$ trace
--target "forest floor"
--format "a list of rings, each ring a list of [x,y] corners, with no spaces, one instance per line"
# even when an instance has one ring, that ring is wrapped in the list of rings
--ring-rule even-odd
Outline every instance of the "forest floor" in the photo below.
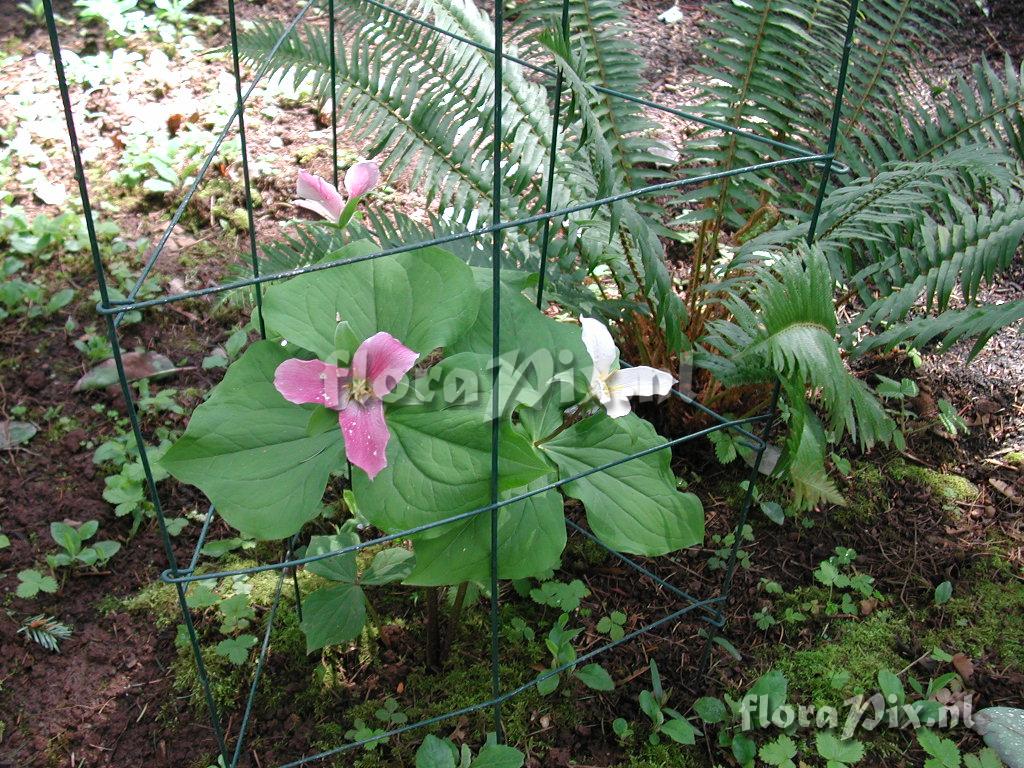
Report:
[[[770,668],[784,673],[792,701],[822,704],[873,689],[881,668],[927,680],[956,669],[977,706],[1024,706],[1024,337],[1006,330],[969,364],[965,347],[920,363],[881,357],[860,373],[912,377],[921,389],[913,410],[930,415],[941,397],[951,402],[970,428],[958,439],[929,426],[914,431],[904,452],[849,453],[853,468],[842,490],[850,502],[777,525],[756,511],[728,609],[728,639],[737,655],[716,647],[707,683],[697,680],[701,622],[686,619],[613,651],[606,664],[618,686],[611,694],[575,693],[567,683],[548,699],[530,691],[507,706],[508,738],[527,753],[529,766],[613,766],[635,768],[736,764],[711,729],[687,749],[612,733],[611,721],[622,717],[641,730],[637,694],[650,685],[649,661],[656,660],[675,708],[690,715],[698,695],[744,692]],[[17,276],[39,285],[38,311],[13,311],[0,325],[0,423],[29,422],[39,429],[31,439],[0,453],[0,577],[0,768],[135,766],[207,768],[217,747],[186,648],[181,647],[175,590],[157,583],[167,559],[131,455],[96,463],[93,452],[106,443],[128,445],[129,430],[116,387],[75,387],[106,356],[91,261],[83,234],[46,30],[10,3],[0,19],[0,261],[29,263]],[[224,3],[207,0],[189,9],[207,20],[137,36],[116,47],[67,0],[57,3],[64,49],[81,55],[73,63],[75,113],[113,289],[126,292],[178,200],[185,167],[200,160],[234,106],[234,87],[225,45]],[[284,600],[242,765],[273,766],[348,740],[357,718],[384,728],[377,711],[389,699],[411,720],[488,697],[486,600],[471,600],[443,675],[424,669],[421,606],[417,590],[397,588],[376,608],[385,621],[355,648],[306,656],[291,598]],[[126,319],[122,348],[137,351],[140,376],[162,355],[175,371],[144,386],[141,417],[153,444],[184,429],[189,414],[224,373],[218,363],[248,320],[245,303],[211,297]],[[261,241],[275,237],[291,217],[295,166],[330,175],[330,121],[280,82],[259,84],[246,117]],[[197,288],[240,275],[248,258],[237,146],[230,141],[164,248],[145,296]],[[675,456],[676,473],[704,498],[709,534],[707,545],[652,563],[653,569],[693,595],[711,597],[721,576],[720,556],[739,496],[740,468],[719,465],[707,444]],[[558,579],[583,582],[589,592],[577,614],[580,653],[608,638],[597,625],[613,611],[622,611],[627,632],[675,609],[665,592],[640,581],[584,541],[571,540]],[[677,108],[693,102],[705,6],[681,1],[682,21],[668,26],[656,19],[669,3],[631,0],[632,34],[643,43],[650,97]],[[983,55],[1020,61],[1024,48],[1020,3],[1002,3],[986,18],[972,4],[920,76],[947,81]],[[103,567],[58,570],[56,592],[20,598],[18,573],[31,568],[46,574],[52,521],[100,521],[99,539],[117,540],[123,548]],[[503,677],[507,686],[523,683],[547,665],[542,633],[558,614],[509,588],[503,595],[503,624],[534,627],[536,636],[509,633]],[[162,481],[164,512],[181,524],[173,549],[179,561],[190,558],[205,509],[197,491]],[[237,729],[249,671],[212,652],[206,658],[229,733]],[[874,733],[862,765],[922,765],[925,754],[906,733]],[[226,542],[212,568],[280,557],[279,552],[241,542],[218,520],[209,539]],[[36,614],[50,615],[73,630],[56,655],[27,640],[18,628]],[[337,765],[412,766],[414,735],[338,761]],[[868,595],[826,584],[816,575],[840,547],[856,550],[844,573],[874,579]],[[425,211],[426,200],[402,178],[389,180],[382,194],[405,211]],[[441,725],[444,735],[472,742],[486,727],[486,712]],[[242,18],[288,18],[296,9],[290,1],[239,4]],[[987,290],[986,298],[1024,297],[1024,264]],[[257,627],[264,619],[272,582],[260,576],[248,583]],[[694,132],[694,125],[658,114],[670,142]],[[216,638],[217,608],[196,609],[206,639]],[[113,486],[128,499],[120,517],[103,493]],[[967,752],[981,741],[966,730],[955,735]],[[69,287],[71,301],[47,308],[48,299]],[[952,599],[936,602],[936,587],[951,583]],[[342,141],[342,166],[360,154]],[[83,58],[106,50],[107,60]]]

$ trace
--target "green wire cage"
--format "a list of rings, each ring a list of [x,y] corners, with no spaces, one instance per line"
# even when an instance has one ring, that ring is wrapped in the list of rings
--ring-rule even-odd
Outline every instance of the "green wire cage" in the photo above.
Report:
[[[174,585],[209,713],[220,761],[227,768],[241,766],[253,719],[253,710],[284,588],[289,575],[301,616],[301,596],[295,570],[305,564],[343,555],[479,515],[490,515],[490,661],[491,695],[485,700],[359,740],[299,756],[277,768],[289,768],[316,763],[373,742],[483,710],[490,710],[493,731],[502,736],[502,704],[539,683],[688,615],[707,626],[700,675],[706,671],[715,633],[726,625],[725,610],[736,569],[741,536],[752,502],[780,392],[776,382],[768,410],[742,419],[725,418],[678,389],[671,394],[709,419],[711,426],[507,499],[499,498],[499,419],[491,421],[491,502],[480,508],[329,552],[295,558],[300,536],[291,537],[280,560],[242,569],[200,572],[198,565],[216,511],[209,507],[189,561],[182,564],[174,553],[120,347],[119,324],[126,313],[231,291],[252,290],[258,328],[265,338],[262,314],[262,285],[303,274],[458,241],[480,242],[489,246],[492,289],[492,392],[494,413],[498,413],[498,360],[504,232],[536,223],[542,226],[537,304],[543,301],[552,223],[571,214],[673,189],[693,187],[726,177],[774,171],[787,166],[812,165],[820,170],[816,201],[809,223],[808,242],[812,241],[831,174],[846,170],[835,158],[836,141],[851,47],[857,23],[858,0],[850,0],[842,55],[838,67],[831,120],[824,150],[816,152],[609,88],[595,87],[596,91],[782,151],[780,159],[662,182],[552,209],[552,175],[549,170],[544,212],[507,222],[502,216],[502,61],[511,61],[547,79],[551,99],[552,129],[549,169],[556,161],[564,87],[563,74],[557,67],[535,63],[505,52],[505,12],[503,0],[494,0],[492,44],[486,44],[454,33],[402,9],[374,0],[365,1],[437,35],[480,50],[494,59],[493,108],[492,206],[490,223],[462,232],[381,249],[355,258],[329,260],[282,272],[261,274],[245,128],[246,102],[268,70],[272,59],[315,6],[322,6],[329,26],[332,149],[335,187],[338,165],[338,102],[336,4],[345,0],[307,0],[287,25],[264,61],[258,62],[249,84],[242,81],[235,0],[226,0],[236,99],[235,107],[124,300],[113,300],[103,264],[61,51],[52,0],[44,0],[46,20],[99,292],[98,312],[105,322],[118,377],[156,515],[168,564],[160,578],[164,583]],[[569,530],[607,551],[627,568],[656,585],[673,605],[666,615],[513,688],[503,688],[500,676],[501,642],[499,621],[498,554],[498,513],[503,507],[657,451],[671,448],[721,430],[730,430],[752,453],[751,466],[723,576],[714,597],[696,598],[630,557],[606,546],[588,530],[566,517]],[[143,300],[138,299],[143,285],[225,141],[234,129],[239,133],[252,277]],[[233,735],[226,732],[224,714],[217,709],[204,663],[200,640],[185,595],[191,583],[269,571],[277,572],[276,588],[239,722]],[[568,38],[569,1],[562,0],[561,31]]]

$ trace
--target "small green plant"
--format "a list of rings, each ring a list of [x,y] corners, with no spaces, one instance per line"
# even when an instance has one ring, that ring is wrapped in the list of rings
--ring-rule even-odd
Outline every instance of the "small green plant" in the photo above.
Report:
[[[534,631],[523,618],[516,616],[504,625],[504,632],[507,637],[514,642],[521,641],[528,643],[532,643],[536,636]]]
[[[578,609],[582,600],[591,594],[589,589],[579,580],[574,580],[568,583],[556,581],[545,581],[537,588],[531,590],[530,597],[539,604],[559,609],[566,613],[570,613]]]
[[[702,734],[689,720],[676,710],[667,706],[670,694],[662,685],[656,662],[652,659],[650,663],[652,689],[642,691],[639,696],[640,708],[651,721],[651,731],[648,737],[649,744],[656,745],[660,743],[663,735],[678,743],[685,745],[695,744],[695,737]]]
[[[947,400],[943,398],[937,402],[938,414],[938,421],[945,431],[954,436],[961,435],[967,435],[970,431],[967,423],[953,405]]]
[[[550,671],[576,661],[577,655],[572,643],[583,630],[568,628],[569,614],[563,613],[555,623],[544,642],[551,656],[549,671],[542,674],[536,683],[538,691],[543,695],[549,695],[559,688],[562,673],[554,673]],[[614,682],[606,670],[598,664],[592,663],[577,669],[574,665],[567,668],[569,672],[591,689],[599,691],[610,691],[614,689]]]
[[[27,14],[32,17],[36,24],[43,24],[45,21],[45,8],[43,0],[26,0],[28,1],[18,3],[17,8],[23,11]]]
[[[850,615],[858,615],[858,607],[855,598],[881,600],[884,596],[874,589],[874,579],[866,574],[858,572],[852,565],[857,555],[854,549],[839,546],[835,550],[835,554],[820,564],[813,574],[818,582],[829,588],[829,599],[824,609],[826,615],[833,616],[840,613]],[[838,603],[832,598],[838,598]]]
[[[735,532],[731,532],[724,536],[716,534],[711,537],[711,544],[715,548],[708,560],[708,567],[713,570],[725,569],[735,540]],[[740,535],[741,546],[737,551],[737,563],[741,568],[750,569],[750,553],[742,548],[742,542],[754,542],[753,528],[749,525],[744,525]]]
[[[521,768],[525,761],[524,755],[513,747],[498,744],[493,734],[488,737],[487,742],[481,749],[477,757],[473,758],[470,748],[464,744],[459,748],[452,741],[431,735],[426,736],[415,756],[415,768]]]
[[[818,755],[826,761],[826,768],[843,768],[858,763],[864,756],[864,744],[854,738],[844,739],[829,731],[821,731],[816,734],[815,745]]]
[[[611,727],[618,741],[622,744],[632,741],[634,734],[632,725],[625,719],[620,717],[612,721]]]
[[[400,708],[398,702],[394,699],[389,697],[383,703],[374,713],[375,718],[389,728],[397,727],[408,723],[408,717]]]
[[[55,594],[58,590],[58,582],[50,575],[44,574],[35,569],[26,569],[19,572],[17,576],[19,583],[16,589],[16,596],[25,599],[35,598],[39,593]]]
[[[50,526],[51,537],[61,547],[61,551],[55,554],[47,555],[47,562],[51,569],[72,566],[104,566],[120,549],[122,544],[111,540],[97,541],[87,545],[97,532],[99,527],[98,521],[92,519],[76,527],[65,522],[53,522]]]
[[[623,612],[617,610],[611,612],[608,616],[602,617],[598,622],[596,627],[597,631],[608,635],[614,641],[621,640],[625,634],[625,626],[627,619],[627,615]]]
[[[218,347],[209,355],[205,357],[202,362],[203,369],[212,369],[225,367],[231,362],[235,360],[248,342],[248,331],[244,328],[238,328],[230,335],[222,347]]]
[[[947,580],[939,584],[935,589],[933,599],[935,606],[941,606],[947,603],[952,596],[953,590],[953,586],[951,582]]]
[[[72,637],[72,629],[53,617],[40,614],[26,620],[16,632],[22,634],[45,649],[59,654],[59,643]]]

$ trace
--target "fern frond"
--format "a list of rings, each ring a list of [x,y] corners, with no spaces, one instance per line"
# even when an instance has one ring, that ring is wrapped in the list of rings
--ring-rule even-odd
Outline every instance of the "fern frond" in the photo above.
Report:
[[[1004,328],[1020,322],[1024,317],[1024,299],[1000,304],[989,304],[961,310],[947,310],[936,316],[921,316],[904,323],[896,323],[880,334],[867,338],[856,345],[856,352],[860,355],[879,349],[886,350],[902,344],[918,349],[924,349],[933,342],[938,342],[938,351],[945,351],[959,341],[965,339],[976,339],[968,356],[972,360],[983,348],[990,338]]]
[[[758,268],[747,296],[736,292],[723,301],[733,319],[712,322],[707,342],[729,361],[735,375],[744,375],[742,371],[762,372],[767,368],[793,385],[821,392],[821,403],[830,415],[830,427],[839,438],[847,431],[865,447],[889,439],[894,424],[864,384],[850,373],[841,358],[836,340],[837,322],[832,301],[834,283],[824,254],[816,248],[782,252],[772,264]]]

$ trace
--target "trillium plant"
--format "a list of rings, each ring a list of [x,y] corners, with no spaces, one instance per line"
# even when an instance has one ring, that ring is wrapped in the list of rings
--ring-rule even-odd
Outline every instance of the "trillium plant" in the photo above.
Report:
[[[674,382],[671,374],[648,367],[622,366],[609,329],[598,320],[558,321],[542,313],[521,291],[528,276],[510,269],[500,297],[501,331],[497,364],[498,398],[493,398],[491,271],[472,267],[445,249],[430,247],[294,277],[267,287],[262,304],[268,339],[251,345],[193,414],[185,434],[166,452],[161,464],[175,477],[204,491],[225,521],[243,534],[266,541],[289,538],[326,513],[335,514],[344,491],[347,509],[379,532],[397,534],[490,505],[492,423],[499,420],[498,491],[504,501],[541,488],[547,489],[498,508],[499,578],[531,578],[557,567],[567,539],[563,495],[582,501],[590,529],[609,548],[654,557],[702,542],[705,518],[698,498],[679,490],[665,449],[578,478],[580,474],[666,443],[648,422],[631,412],[633,398],[666,396]],[[361,607],[361,583],[435,586],[487,581],[490,567],[490,515],[484,512],[409,536],[413,555],[392,557],[402,565],[362,583],[352,561],[334,576],[336,592]],[[344,176],[347,200],[324,180],[300,174],[297,204],[343,228],[380,177],[375,165],[360,162]],[[304,627],[311,648],[355,638],[362,622],[344,622],[344,631],[324,631],[322,621],[337,621],[337,611],[306,611]],[[353,240],[322,259],[358,259],[379,249],[370,240]],[[344,527],[344,541],[359,541],[352,526]],[[546,487],[569,478],[557,491]]]

